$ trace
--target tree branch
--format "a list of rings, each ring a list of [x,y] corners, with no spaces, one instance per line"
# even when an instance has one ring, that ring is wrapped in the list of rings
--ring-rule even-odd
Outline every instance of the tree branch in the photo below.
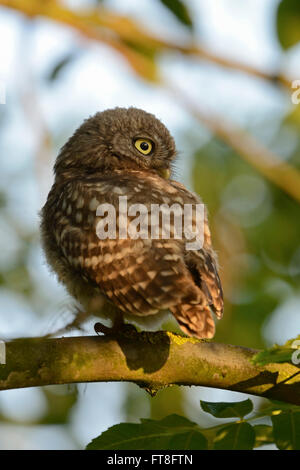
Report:
[[[283,161],[273,152],[267,148],[248,132],[237,125],[232,123],[227,118],[225,122],[222,117],[202,109],[197,105],[180,89],[174,85],[166,82],[165,85],[166,90],[170,92],[175,100],[185,108],[194,118],[200,122],[216,136],[237,152],[237,154],[264,176],[267,179],[287,193],[300,204],[300,173],[298,169],[287,162]]]
[[[172,384],[183,385],[194,385],[225,389],[247,393],[300,405],[300,368],[290,363],[275,363],[264,366],[253,365],[250,360],[257,351],[237,346],[228,345],[182,337],[168,332],[138,333],[133,328],[116,337],[103,337],[93,336],[58,338],[41,338],[19,339],[6,343],[6,365],[0,365],[0,390],[56,384],[107,381],[123,381],[134,382],[153,394],[159,389]]]
[[[142,57],[130,57],[135,55],[134,51],[126,47],[126,43],[138,44],[155,52],[169,51],[182,53],[193,58],[207,61],[223,67],[265,80],[274,85],[279,85],[291,90],[291,80],[279,72],[271,73],[265,72],[245,63],[219,56],[193,42],[185,45],[165,40],[147,31],[130,18],[104,8],[84,8],[80,10],[71,10],[54,0],[46,2],[38,0],[0,0],[2,6],[22,12],[26,16],[33,18],[40,16],[63,24],[73,28],[89,39],[93,39],[107,44],[116,49],[128,59],[135,70],[135,62],[142,61],[147,68],[147,62],[142,60]],[[137,72],[145,76],[140,68]],[[115,36],[106,33],[109,31],[113,32]]]
[[[229,145],[245,160],[255,168],[265,177],[283,190],[298,202],[300,202],[300,173],[297,169],[285,162],[259,142],[250,134],[218,116],[213,116],[205,110],[195,107],[194,103],[181,91],[169,83],[165,84],[160,76],[159,69],[152,55],[163,51],[180,52],[193,58],[198,58],[210,61],[218,65],[264,79],[273,84],[280,84],[290,89],[291,85],[289,79],[279,74],[270,74],[257,70],[250,66],[219,57],[195,44],[181,45],[163,40],[145,31],[136,23],[128,17],[119,15],[104,8],[81,9],[79,13],[63,6],[54,0],[47,2],[41,2],[37,0],[0,0],[0,5],[18,11],[31,18],[44,17],[73,28],[84,37],[101,42],[117,50],[128,62],[138,75],[149,81],[163,85],[172,92],[172,96],[188,110],[193,116],[204,124],[211,132]],[[150,55],[141,53],[138,49],[146,49]]]

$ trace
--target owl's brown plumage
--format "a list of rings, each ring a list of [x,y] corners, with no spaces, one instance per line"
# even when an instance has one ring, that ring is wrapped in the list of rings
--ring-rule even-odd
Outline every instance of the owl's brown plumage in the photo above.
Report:
[[[119,221],[118,216],[119,196],[126,196],[129,204],[144,204],[150,210],[152,204],[199,204],[201,200],[176,181],[166,179],[176,152],[174,141],[166,128],[155,116],[135,108],[116,108],[99,113],[85,121],[63,147],[55,163],[55,181],[42,210],[41,232],[43,245],[48,262],[60,280],[88,312],[113,318],[119,312],[130,321],[144,322],[160,316],[161,312],[170,310],[185,333],[200,338],[213,336],[215,328],[211,310],[220,318],[223,311],[222,289],[217,271],[216,256],[212,248],[210,234],[206,215],[204,226],[204,245],[196,250],[186,250],[186,239],[172,238],[173,218],[170,223],[171,235],[168,239],[135,239],[129,238],[99,239],[96,230],[99,218],[96,214],[97,207],[104,203],[112,204],[117,210],[117,229]]]

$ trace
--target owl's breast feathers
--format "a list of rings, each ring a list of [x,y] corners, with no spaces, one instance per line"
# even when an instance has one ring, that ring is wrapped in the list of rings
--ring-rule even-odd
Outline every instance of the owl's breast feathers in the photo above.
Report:
[[[125,175],[120,173],[99,177],[89,177],[73,179],[64,184],[55,183],[42,210],[42,238],[48,261],[72,294],[79,297],[78,292],[72,291],[70,279],[80,277],[88,286],[101,291],[109,301],[126,314],[141,316],[153,315],[168,308],[176,318],[182,330],[188,334],[201,338],[214,336],[215,327],[211,312],[211,308],[219,319],[223,314],[223,298],[221,285],[217,270],[216,256],[212,248],[206,213],[204,220],[204,244],[198,249],[186,250],[186,239],[173,239],[175,218],[170,221],[170,237],[155,239],[150,237],[143,239],[122,238],[118,236],[119,197],[126,197],[128,206],[135,204],[142,204],[150,209],[151,204],[166,204],[170,206],[175,203],[180,205],[201,203],[200,198],[175,181],[166,181],[155,174],[142,171],[132,171]],[[115,239],[100,239],[96,232],[100,217],[95,214],[100,204],[112,204],[116,210],[117,221]],[[132,221],[133,217],[128,216],[128,222]]]

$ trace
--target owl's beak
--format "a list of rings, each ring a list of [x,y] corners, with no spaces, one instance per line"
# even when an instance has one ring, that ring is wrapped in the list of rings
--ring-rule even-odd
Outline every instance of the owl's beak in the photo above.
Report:
[[[170,171],[169,169],[165,169],[161,168],[163,169],[158,169],[157,171],[160,176],[165,179],[169,179],[170,177]]]

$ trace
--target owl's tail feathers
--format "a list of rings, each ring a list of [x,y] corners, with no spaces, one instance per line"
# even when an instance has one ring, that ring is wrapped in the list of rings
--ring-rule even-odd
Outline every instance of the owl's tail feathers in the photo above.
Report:
[[[170,309],[178,322],[180,327],[183,332],[190,336],[196,337],[200,339],[205,338],[212,338],[215,333],[215,324],[209,307],[201,305],[182,304],[174,307]]]

